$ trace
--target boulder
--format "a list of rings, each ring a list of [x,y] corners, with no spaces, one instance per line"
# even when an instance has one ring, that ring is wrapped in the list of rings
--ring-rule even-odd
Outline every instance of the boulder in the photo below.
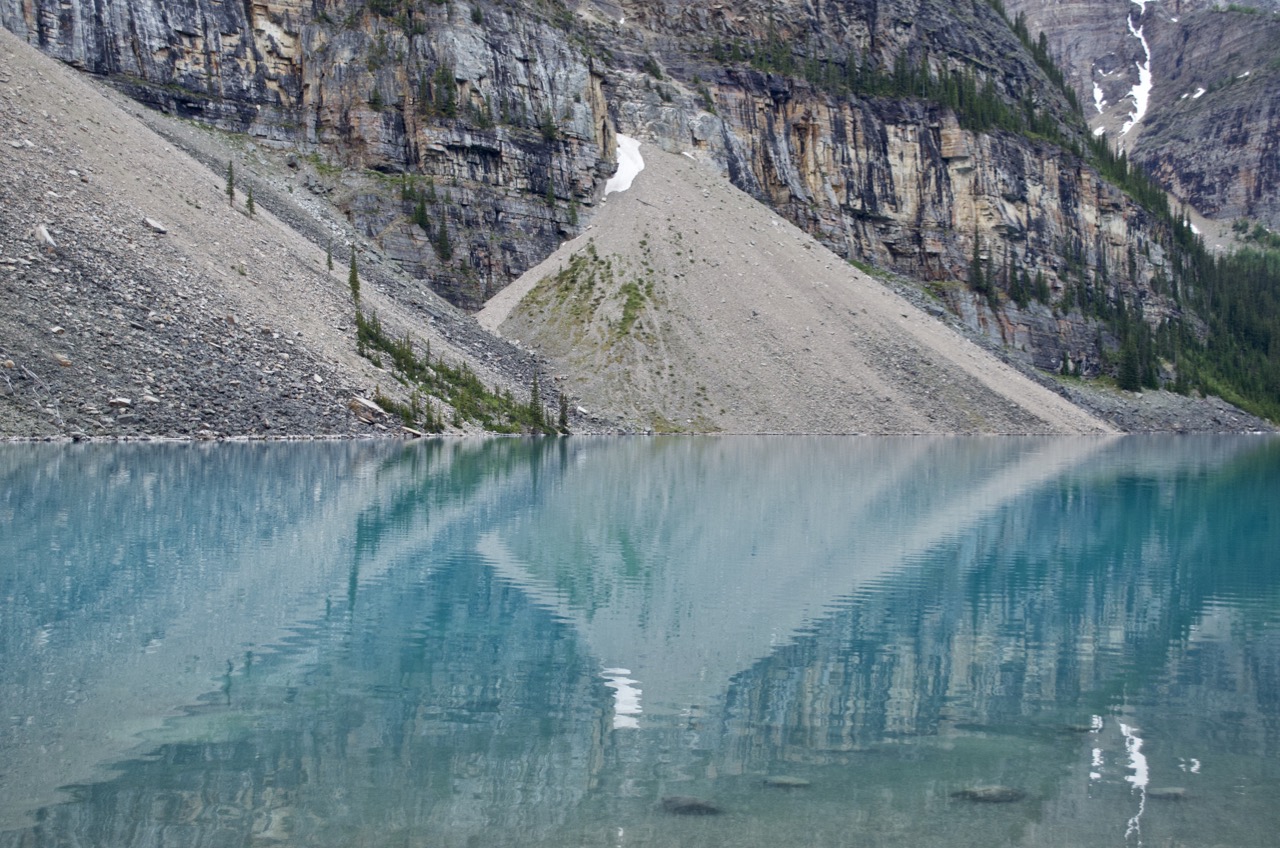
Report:
[[[1026,797],[1026,793],[1022,790],[1010,787],[998,785],[981,785],[967,788],[951,793],[951,798],[981,803],[1010,803],[1020,801]]]
[[[709,800],[693,796],[676,795],[662,798],[660,804],[663,811],[675,815],[716,815],[723,812],[721,807]]]

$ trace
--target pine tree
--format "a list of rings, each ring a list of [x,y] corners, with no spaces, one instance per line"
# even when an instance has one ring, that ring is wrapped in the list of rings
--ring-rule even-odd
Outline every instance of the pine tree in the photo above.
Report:
[[[569,405],[567,393],[561,391],[559,398],[559,421],[558,419],[559,431],[563,434],[568,434],[568,428]]]
[[[544,422],[544,415],[542,407],[541,396],[539,381],[537,372],[535,371],[532,384],[530,403],[530,413],[536,426],[541,426]]]
[[[985,294],[988,290],[988,285],[984,273],[980,249],[980,240],[975,226],[972,257],[969,278],[969,286],[973,291]]]
[[[326,247],[326,265],[328,271],[333,271],[334,267],[332,249],[332,240],[330,239]]]
[[[440,223],[438,234],[435,240],[435,247],[438,258],[441,262],[448,263],[451,259],[453,254],[452,247],[446,223],[443,219]]]
[[[230,205],[234,206],[235,188],[234,166],[232,161],[228,163],[226,182],[226,192]]]
[[[1120,388],[1126,391],[1135,392],[1141,390],[1141,364],[1137,345],[1131,338],[1124,343],[1121,355],[1121,359],[1117,381]]]
[[[354,302],[359,303],[360,299],[360,282],[357,269],[355,248],[352,244],[350,256],[349,275],[348,280],[352,296]]]
[[[255,215],[255,206],[253,196],[252,187],[247,188],[246,203],[247,212],[251,218]]]

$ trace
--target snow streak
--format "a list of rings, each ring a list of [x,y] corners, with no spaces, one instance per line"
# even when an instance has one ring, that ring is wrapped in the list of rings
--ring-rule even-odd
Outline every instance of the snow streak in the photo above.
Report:
[[[1132,12],[1127,20],[1130,34],[1142,43],[1145,60],[1136,64],[1140,80],[1133,87],[1130,94],[1134,101],[1134,109],[1120,131],[1120,135],[1124,136],[1145,117],[1153,84],[1151,69],[1151,51],[1143,33],[1143,27],[1134,25]],[[1137,17],[1140,22],[1145,14],[1145,6],[1154,0],[1130,0],[1140,8]]]

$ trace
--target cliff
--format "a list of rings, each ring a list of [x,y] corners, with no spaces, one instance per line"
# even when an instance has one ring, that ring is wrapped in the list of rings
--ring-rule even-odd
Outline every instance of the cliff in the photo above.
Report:
[[[147,0],[90,7],[37,0],[18,9],[8,0],[4,24],[60,59],[109,78],[149,105],[315,154],[321,162],[409,177],[351,190],[343,200],[351,217],[410,271],[457,304],[473,308],[551,250],[592,204],[600,179],[612,169],[614,126],[673,150],[690,150],[716,162],[741,186],[839,251],[927,281],[966,278],[975,250],[989,261],[1015,260],[1065,286],[1068,256],[1089,267],[1129,268],[1126,244],[1137,245],[1144,260],[1119,296],[1145,299],[1160,256],[1147,263],[1145,242],[1159,239],[1142,212],[1060,147],[1009,133],[961,129],[953,112],[927,100],[845,93],[805,81],[803,64],[823,56],[825,72],[910,65],[940,78],[967,72],[1012,104],[1034,90],[1032,107],[1064,127],[1070,109],[986,2],[951,4],[933,0],[825,4],[591,3],[544,11],[542,4],[397,6],[393,4],[176,4]],[[445,255],[438,249],[442,224],[450,235]]]
[[[145,104],[295,152],[308,189],[338,204],[349,221],[409,274],[457,305],[472,311],[579,231],[592,217],[621,132],[716,165],[738,186],[852,261],[867,262],[929,284],[947,307],[1027,364],[1091,376],[1115,369],[1115,351],[1124,341],[1110,316],[1137,316],[1150,334],[1182,314],[1174,231],[1095,170],[1071,92],[987,0],[843,0],[833,3],[592,2],[436,3],[363,2],[222,4],[204,0],[118,0],[100,3],[0,0],[4,25],[62,61],[100,75]],[[1175,145],[1164,155],[1172,169],[1194,182]],[[1147,357],[1145,370],[1173,379],[1173,366]],[[1199,181],[1206,193],[1217,178],[1207,171]]]
[[[1280,229],[1280,47],[1280,2],[1269,0],[1230,4],[1206,0],[1146,0],[1142,2],[1007,0],[1008,13],[1025,15],[1029,30],[1044,33],[1096,129],[1158,179],[1178,199],[1203,215],[1229,223],[1242,218]]]

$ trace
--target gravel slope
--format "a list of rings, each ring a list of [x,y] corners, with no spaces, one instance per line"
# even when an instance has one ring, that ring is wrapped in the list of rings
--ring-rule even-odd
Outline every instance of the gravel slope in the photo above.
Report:
[[[349,436],[400,432],[389,417],[354,414],[351,399],[401,391],[391,376],[355,354],[354,306],[347,277],[348,243],[355,242],[359,252],[362,305],[397,335],[411,331],[437,355],[468,361],[488,385],[527,387],[533,366],[530,356],[481,332],[473,320],[391,271],[340,221],[317,222],[314,197],[279,189],[293,174],[281,165],[273,176],[271,154],[242,139],[238,148],[218,134],[170,121],[171,132],[211,164],[205,167],[141,121],[164,122],[0,30],[0,383],[0,437],[170,437],[177,438]],[[236,159],[239,189],[234,208],[226,196],[225,162]],[[325,232],[333,236],[335,270],[326,269]],[[247,214],[244,188],[257,187],[256,215]],[[310,241],[291,225],[309,224]]]
[[[646,165],[628,191],[610,196],[592,227],[493,300],[479,316],[480,323],[539,350],[585,406],[617,410],[629,420],[652,429],[746,433],[1109,433],[1115,428],[1029,379],[877,281],[860,272],[696,162],[646,145],[641,150]]]
[[[523,395],[540,369],[546,399],[562,387],[574,397],[572,432],[1065,433],[1124,431],[1232,431],[1270,428],[1226,404],[1156,393],[1134,396],[1080,384],[1057,385],[1041,374],[1024,380],[993,353],[965,340],[906,285],[896,292],[856,271],[707,169],[645,145],[646,167],[628,191],[611,195],[589,230],[495,299],[476,322],[397,271],[326,202],[305,162],[287,168],[285,154],[146,111],[0,30],[0,438],[183,438],[357,436],[400,433],[396,421],[364,411],[353,399],[404,391],[389,374],[355,354],[354,311],[346,275],[347,244],[358,247],[363,301],[396,336],[407,333],[450,361],[468,363],[487,385]],[[537,285],[576,257],[600,282],[592,292],[569,292],[570,283]],[[233,208],[225,196],[225,162],[234,159],[241,191]],[[244,185],[254,186],[258,209],[251,219],[245,208]],[[324,245],[333,240],[336,270],[326,270]],[[483,323],[526,345],[524,349],[487,332]]]

